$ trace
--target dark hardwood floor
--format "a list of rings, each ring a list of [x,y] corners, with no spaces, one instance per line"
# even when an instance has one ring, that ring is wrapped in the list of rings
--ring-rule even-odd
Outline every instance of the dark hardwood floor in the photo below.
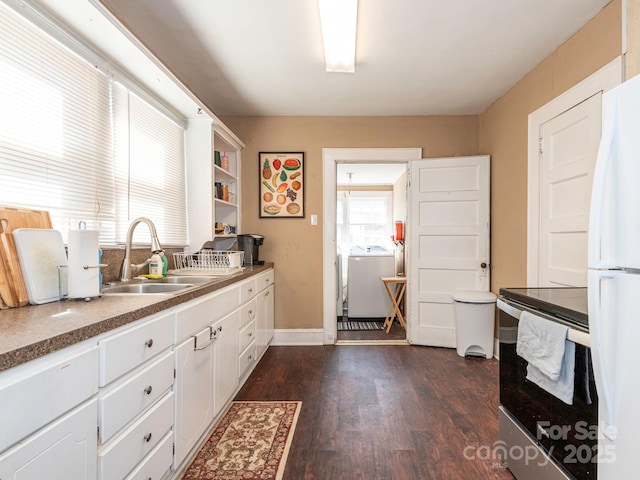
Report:
[[[498,403],[498,364],[496,360],[458,357],[454,349],[383,345],[365,346],[270,347],[235,400],[299,400],[303,402],[283,480],[321,479],[364,480],[384,479],[403,480],[473,480],[490,479],[513,480],[513,476],[493,459],[478,459],[491,452],[498,437],[497,411]]]

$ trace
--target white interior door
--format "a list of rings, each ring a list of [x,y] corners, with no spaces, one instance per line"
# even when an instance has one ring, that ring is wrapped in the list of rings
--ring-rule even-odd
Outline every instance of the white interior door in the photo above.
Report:
[[[408,282],[408,311],[409,341],[414,344],[449,347],[456,347],[454,313],[452,293],[463,290],[476,290],[489,291],[489,270],[490,160],[489,156],[475,156],[417,160],[410,163],[410,210],[407,228]]]
[[[585,287],[587,283],[587,236],[590,199],[595,163],[601,132],[601,92],[543,124],[541,128],[540,179],[539,286],[566,286]]]

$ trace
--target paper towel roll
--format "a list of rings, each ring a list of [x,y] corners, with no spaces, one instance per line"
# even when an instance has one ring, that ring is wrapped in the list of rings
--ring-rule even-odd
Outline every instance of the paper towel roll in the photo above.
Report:
[[[98,230],[69,230],[68,241],[68,294],[70,298],[86,298],[98,296],[100,287],[99,276],[99,253]]]

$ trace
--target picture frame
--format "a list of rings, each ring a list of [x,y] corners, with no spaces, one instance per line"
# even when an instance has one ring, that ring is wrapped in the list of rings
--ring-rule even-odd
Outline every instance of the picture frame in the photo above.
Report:
[[[305,218],[305,195],[304,152],[259,152],[259,218]]]

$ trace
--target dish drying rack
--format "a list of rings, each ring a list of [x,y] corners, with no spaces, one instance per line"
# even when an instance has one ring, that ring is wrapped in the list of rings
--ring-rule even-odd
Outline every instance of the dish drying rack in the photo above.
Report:
[[[203,250],[196,253],[189,253],[179,252],[173,254],[174,258],[175,268],[171,273],[183,275],[229,275],[243,271],[244,251],[229,251]]]

